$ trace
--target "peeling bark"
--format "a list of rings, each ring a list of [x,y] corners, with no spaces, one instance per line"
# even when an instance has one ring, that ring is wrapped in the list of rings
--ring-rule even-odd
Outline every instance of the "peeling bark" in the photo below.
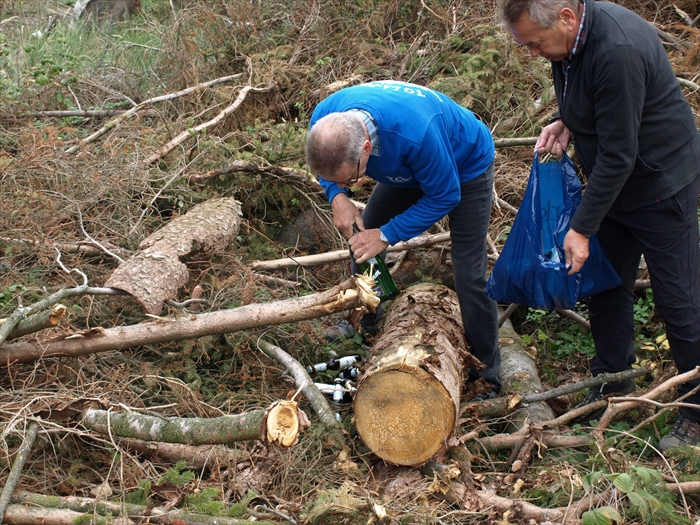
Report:
[[[443,447],[453,432],[458,412],[463,368],[481,365],[467,352],[456,293],[445,287],[431,284],[421,284],[411,288],[396,299],[386,315],[384,329],[374,346],[365,371],[359,379],[353,405],[357,430],[361,439],[376,455],[388,462],[400,465],[418,465],[425,462]]]

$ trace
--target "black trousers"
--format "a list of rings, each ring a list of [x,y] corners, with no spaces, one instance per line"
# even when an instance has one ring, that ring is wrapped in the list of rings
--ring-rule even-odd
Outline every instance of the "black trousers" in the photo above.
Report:
[[[597,353],[591,362],[591,372],[595,375],[606,372],[616,372],[630,369],[635,360],[633,341],[634,329],[634,297],[632,292],[641,256],[644,255],[650,276],[656,310],[664,320],[672,354],[679,372],[686,372],[700,365],[700,257],[698,227],[698,196],[700,188],[700,178],[696,177],[694,181],[670,198],[630,212],[623,212],[613,206],[604,219],[597,234],[604,250],[623,282],[621,286],[592,297],[589,306],[590,323]],[[695,422],[700,422],[700,405],[698,409],[680,408],[681,415]],[[679,396],[685,394],[700,384],[700,379],[682,384],[678,389]],[[685,399],[686,403],[700,404],[700,392]]]
[[[492,165],[485,173],[471,180],[461,184],[461,201],[448,215],[451,237],[451,252],[455,278],[455,290],[458,297],[466,339],[471,351],[487,368],[478,372],[471,370],[471,377],[483,377],[492,383],[496,390],[500,390],[501,383],[498,377],[501,361],[498,339],[498,316],[496,303],[485,294],[487,262],[486,239],[488,231],[493,191],[494,173]],[[399,188],[377,183],[362,215],[366,229],[378,228],[416,203],[424,194],[421,189]],[[353,274],[358,271],[353,261]]]

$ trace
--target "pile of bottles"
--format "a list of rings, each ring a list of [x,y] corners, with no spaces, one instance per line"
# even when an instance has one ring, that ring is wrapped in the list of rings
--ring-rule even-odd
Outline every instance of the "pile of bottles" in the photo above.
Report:
[[[327,361],[314,364],[306,367],[310,374],[332,371],[338,371],[333,384],[321,383],[315,383],[316,387],[324,394],[332,396],[333,402],[337,405],[344,403],[350,403],[352,400],[352,395],[356,389],[353,381],[360,375],[360,370],[358,366],[362,358],[358,355],[350,355],[338,358],[333,358]]]

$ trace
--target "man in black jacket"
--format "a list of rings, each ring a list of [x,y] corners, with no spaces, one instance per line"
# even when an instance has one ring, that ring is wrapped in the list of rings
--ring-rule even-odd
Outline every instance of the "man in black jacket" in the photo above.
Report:
[[[588,256],[588,237],[596,233],[606,253],[624,283],[620,286],[592,297],[588,308],[596,352],[590,366],[593,374],[628,370],[635,360],[633,341],[634,326],[632,290],[642,254],[648,266],[657,311],[664,319],[669,343],[679,372],[687,372],[700,364],[700,255],[698,247],[698,196],[700,185],[700,139],[692,113],[655,31],[644,19],[619,5],[591,0],[500,0],[500,15],[518,43],[528,47],[532,57],[541,56],[551,61],[559,112],[557,118],[543,129],[535,147],[539,153],[552,153],[560,157],[572,139],[578,159],[589,182],[563,243],[571,274],[581,269]],[[700,407],[681,409],[677,426],[659,443],[661,450],[700,442]],[[628,393],[635,389],[633,381],[609,384],[592,391],[582,404],[588,404],[614,392]],[[700,383],[697,379],[679,386],[679,395],[685,395]],[[700,392],[683,401],[700,406]]]

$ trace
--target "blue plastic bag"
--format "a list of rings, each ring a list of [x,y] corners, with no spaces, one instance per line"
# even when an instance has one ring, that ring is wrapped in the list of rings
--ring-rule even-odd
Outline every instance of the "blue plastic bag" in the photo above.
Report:
[[[486,294],[500,302],[520,304],[539,309],[571,309],[581,299],[622,284],[595,235],[590,237],[588,258],[579,272],[569,276],[562,244],[572,217],[580,202],[582,186],[572,162],[565,154],[560,161],[540,163],[536,154],[527,187],[521,205],[501,254],[493,269],[487,284]]]

